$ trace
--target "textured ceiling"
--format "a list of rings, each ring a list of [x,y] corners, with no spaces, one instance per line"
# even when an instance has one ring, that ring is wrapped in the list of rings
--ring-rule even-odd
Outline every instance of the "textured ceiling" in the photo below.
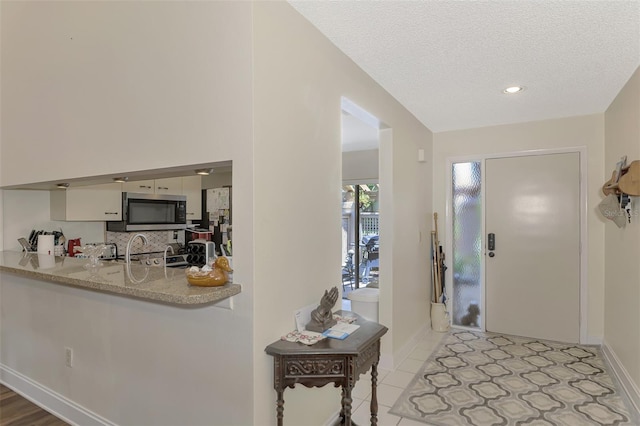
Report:
[[[289,1],[294,7],[433,132],[488,126],[604,112],[640,63],[640,0],[627,1],[396,1]],[[524,85],[527,90],[515,95],[504,95],[501,90],[510,85]]]

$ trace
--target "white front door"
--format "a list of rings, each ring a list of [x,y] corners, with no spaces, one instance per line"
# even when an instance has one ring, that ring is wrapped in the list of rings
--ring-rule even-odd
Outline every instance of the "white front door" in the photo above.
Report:
[[[485,243],[485,257],[486,327],[487,331],[568,342],[579,342],[580,291],[580,166],[578,153],[554,154],[491,159],[486,160],[485,175],[485,231],[495,235],[495,250],[488,250],[488,234]]]

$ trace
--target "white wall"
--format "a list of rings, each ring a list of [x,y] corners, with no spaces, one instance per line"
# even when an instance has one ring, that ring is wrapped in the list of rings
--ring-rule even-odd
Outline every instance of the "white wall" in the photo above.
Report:
[[[247,143],[251,89],[250,51],[251,47],[250,4],[243,2],[2,2],[1,35],[3,42],[1,69],[2,79],[2,186],[9,185],[159,168],[231,160],[238,144]]]
[[[0,336],[0,359],[3,364],[116,424],[125,425],[251,425],[250,408],[244,401],[250,400],[250,380],[242,371],[249,368],[245,354],[251,351],[250,341],[229,335],[229,330],[236,330],[240,312],[215,307],[181,308],[79,289],[3,273],[0,290],[0,306],[2,314],[2,332]],[[73,348],[74,368],[65,367],[65,347]]]
[[[4,212],[3,214],[4,208],[4,190],[0,189],[0,223],[1,225],[4,221]],[[0,226],[0,250],[4,250],[4,238],[5,232],[2,226]]]
[[[1,138],[2,130],[2,119],[3,114],[2,101],[1,103],[3,89],[2,88],[2,56],[0,53],[0,158],[2,153],[2,136]],[[4,190],[0,189],[0,224],[4,223],[3,222],[3,208]],[[4,250],[3,242],[4,240],[4,231],[0,225],[0,250]],[[0,43],[2,40],[1,28],[2,24],[2,8],[0,5]],[[0,181],[1,183],[2,169],[2,163],[0,159]]]
[[[628,378],[635,384],[636,404],[640,402],[640,361],[640,262],[640,216],[638,203],[630,224],[624,229],[620,229],[608,220],[605,226],[605,244],[604,248],[605,264],[605,342],[614,351],[628,374]],[[627,156],[629,162],[640,159],[640,67],[635,72],[605,113],[605,180],[609,179],[617,161],[623,156]]]
[[[0,362],[112,421],[122,424],[251,424],[253,420],[253,166],[251,117],[252,81],[251,59],[252,39],[251,4],[243,2],[4,2],[0,3],[2,44],[0,72],[2,77],[0,143],[0,186],[156,169],[183,165],[233,161],[233,186],[244,190],[234,192],[234,281],[242,284],[242,293],[234,297],[234,311],[211,307],[188,309],[172,307],[27,280],[2,273],[2,347]],[[61,360],[64,345],[74,344],[79,365],[70,371]],[[5,229],[13,227],[4,217]]]
[[[429,164],[416,162],[418,147],[431,153],[431,133],[288,4],[277,2],[256,2],[254,6],[254,28],[255,240],[256,249],[254,386],[255,424],[275,423],[275,394],[272,383],[273,363],[260,350],[293,328],[292,310],[319,301],[324,290],[340,285],[341,175],[341,97],[345,96],[393,129],[393,140],[388,148],[389,156],[381,157],[380,174],[386,173],[386,181],[381,179],[381,205],[381,237],[389,248],[387,264],[381,259],[381,322],[391,330],[383,340],[384,350],[391,355],[428,322],[428,245],[419,241],[419,232],[429,225],[424,221],[430,212],[431,171]],[[285,422],[292,424],[322,424],[337,407],[340,391],[328,386],[320,390],[303,388],[285,391]]]
[[[50,191],[24,190],[4,190],[4,227],[4,249],[18,251],[22,249],[17,239],[21,237],[27,238],[32,229],[50,231],[62,231],[67,239],[80,238],[83,243],[100,242],[105,241],[105,222],[74,222],[50,221]]]
[[[592,115],[465,130],[439,133],[434,136],[433,170],[434,192],[433,199],[434,209],[444,216],[447,184],[447,157],[468,156],[503,153],[530,150],[575,147],[583,146],[587,148],[587,184],[588,214],[587,221],[588,243],[587,277],[588,281],[587,336],[592,343],[601,343],[604,327],[604,221],[597,211],[597,206],[601,199],[600,189],[604,178],[604,114]]]
[[[379,175],[379,149],[373,150],[354,151],[342,152],[342,181],[345,182],[364,183],[362,182],[378,181]]]
[[[3,222],[3,208],[4,190],[0,189],[0,224],[4,223]],[[2,139],[1,135],[2,131],[2,123],[1,119],[3,111],[2,110],[2,102],[0,102],[0,157],[2,152]],[[2,98],[2,65],[2,55],[0,55],[0,101]],[[4,231],[0,225],[0,250],[4,250],[3,242],[4,240]],[[2,9],[0,6],[0,28],[2,21]],[[0,159],[0,178],[2,175],[2,163]],[[0,32],[0,41],[1,43],[2,37]],[[1,177],[0,180],[1,183]]]
[[[32,288],[23,280],[2,278],[3,305],[39,306],[42,293],[66,309],[42,308],[52,323],[69,324],[70,310],[89,319],[75,323],[76,346],[83,348],[85,339],[98,345],[88,353],[111,353],[113,345],[124,345],[137,356],[131,358],[118,354],[108,366],[138,393],[132,405],[117,411],[119,386],[91,387],[93,375],[101,372],[99,357],[86,369],[65,370],[58,362],[26,355],[26,346],[38,345],[57,359],[67,334],[54,333],[42,342],[39,322],[28,328],[29,320],[3,308],[18,323],[4,322],[2,361],[58,392],[80,400],[88,409],[122,424],[141,424],[147,419],[173,421],[179,414],[181,424],[199,424],[204,417],[217,424],[262,424],[275,422],[275,395],[272,384],[272,361],[263,348],[293,328],[293,309],[318,302],[323,290],[340,283],[340,188],[341,184],[340,99],[344,95],[379,118],[391,128],[380,165],[381,184],[388,188],[381,196],[381,236],[390,249],[381,253],[381,321],[390,328],[382,349],[393,357],[428,322],[429,280],[427,235],[431,210],[431,162],[417,163],[417,149],[432,152],[432,134],[285,2],[196,2],[0,3],[3,46],[1,106],[4,113],[0,130],[0,182],[2,186],[233,160],[234,280],[244,286],[232,312],[211,308],[186,311],[42,283]],[[329,388],[287,390],[287,424],[321,424],[337,407],[340,392]],[[156,352],[162,344],[179,346],[184,352],[147,360],[153,365],[143,365],[141,353],[147,353],[144,331],[155,332],[155,324],[183,334],[174,343],[164,331],[150,348]],[[178,404],[159,388],[155,374],[180,366],[180,374],[169,375],[183,398]],[[203,392],[189,384],[202,372],[201,359],[209,360]],[[23,346],[15,342],[17,329],[26,328],[30,338]],[[145,328],[128,335],[122,322]],[[156,413],[148,413],[151,401],[162,408]],[[227,387],[233,385],[233,402],[226,399]],[[53,368],[52,374],[37,367],[41,363]],[[100,323],[94,338],[91,332],[93,322]],[[125,320],[113,322],[112,312]],[[145,377],[133,374],[140,367]],[[205,394],[210,404],[201,404]]]

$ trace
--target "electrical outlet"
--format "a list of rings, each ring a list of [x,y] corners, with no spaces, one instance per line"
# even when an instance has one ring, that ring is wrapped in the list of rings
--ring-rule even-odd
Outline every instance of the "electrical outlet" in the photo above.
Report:
[[[73,349],[66,347],[65,348],[65,363],[67,367],[73,367]]]
[[[178,238],[178,231],[174,230],[173,233],[173,240],[177,240]]]

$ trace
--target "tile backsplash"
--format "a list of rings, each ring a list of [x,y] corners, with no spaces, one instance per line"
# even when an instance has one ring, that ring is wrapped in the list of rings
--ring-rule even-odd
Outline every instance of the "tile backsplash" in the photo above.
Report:
[[[117,246],[118,256],[124,256],[129,239],[134,235],[138,233],[144,234],[148,240],[148,245],[144,245],[142,239],[138,238],[133,242],[131,249],[132,254],[155,252],[163,252],[166,246],[171,243],[181,242],[185,242],[173,239],[173,231],[153,231],[131,232],[118,232],[106,231],[106,243],[115,243]],[[184,233],[179,231],[178,233],[183,241],[183,235]]]

